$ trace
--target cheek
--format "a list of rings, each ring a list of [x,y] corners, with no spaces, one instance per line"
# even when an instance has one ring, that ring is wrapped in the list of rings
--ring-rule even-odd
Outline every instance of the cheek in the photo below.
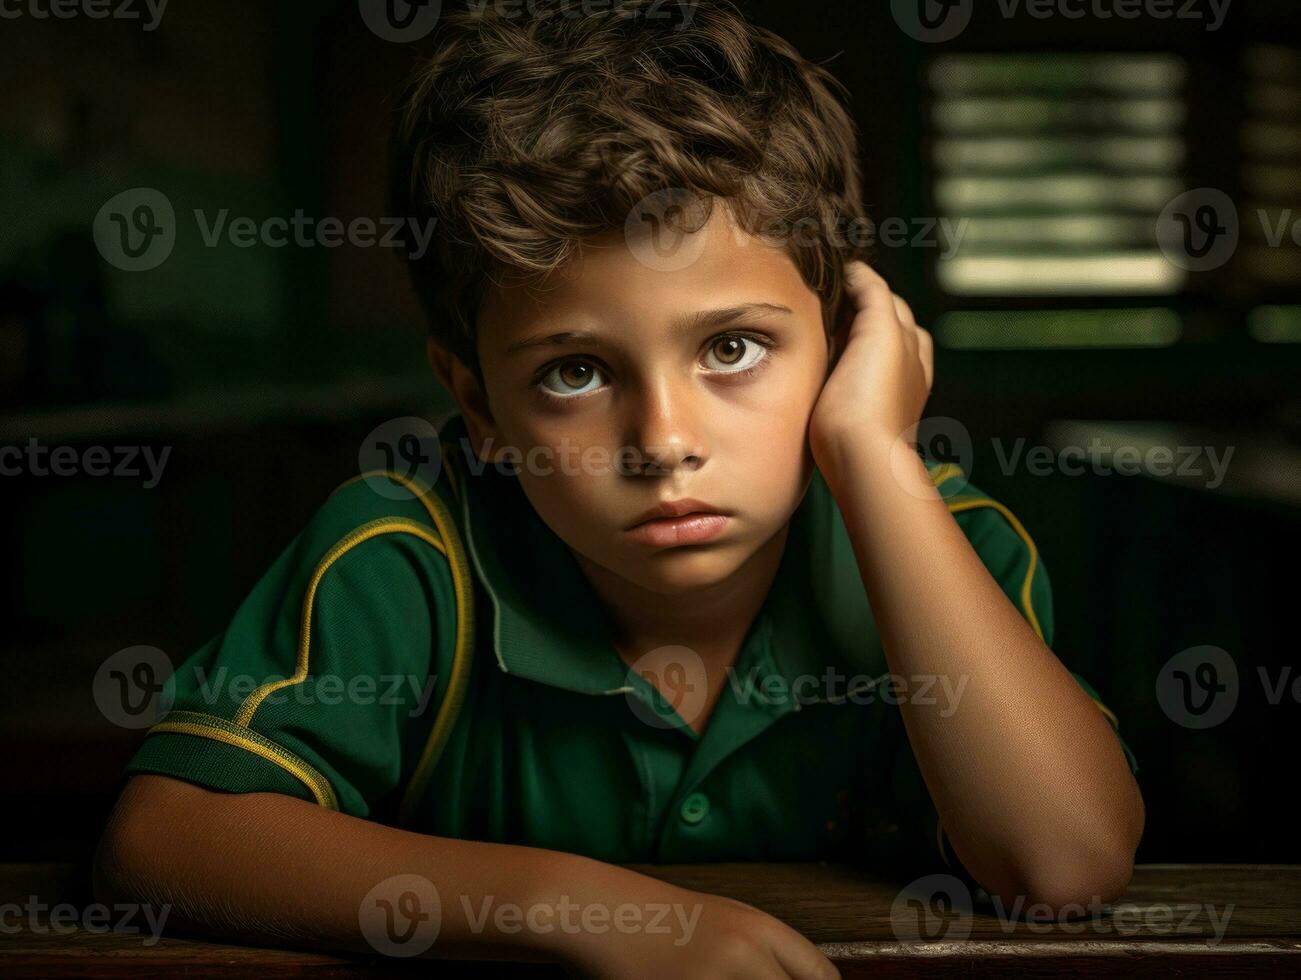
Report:
[[[756,506],[764,508],[776,518],[784,519],[794,507],[806,486],[814,465],[808,445],[808,424],[823,383],[827,359],[810,354],[801,357],[797,368],[780,372],[781,380],[769,387],[752,416],[756,424],[748,426],[742,440],[733,441],[729,434],[726,455],[730,466],[741,467],[739,485]]]
[[[562,435],[541,431],[529,433],[534,441],[524,444],[526,448],[518,477],[521,488],[543,521],[566,541],[579,541],[605,520],[599,516],[610,506],[612,499],[609,488],[613,464],[608,454],[601,455],[588,451],[588,447],[604,445],[590,442],[568,431]]]

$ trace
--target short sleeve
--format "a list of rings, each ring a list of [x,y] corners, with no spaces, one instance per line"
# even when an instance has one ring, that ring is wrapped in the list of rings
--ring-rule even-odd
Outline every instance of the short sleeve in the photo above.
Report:
[[[960,879],[976,897],[982,891],[952,851],[919,768],[896,704],[885,708],[881,720],[879,750],[875,764],[883,793],[878,819],[885,831],[870,857],[876,865],[915,877],[929,873],[946,873]],[[932,477],[970,543],[1000,587],[1051,649],[1054,632],[1052,593],[1048,573],[1030,536],[1008,508],[976,491],[955,466],[932,469]],[[1071,674],[1094,701],[1110,723],[1133,773],[1137,773],[1137,760],[1119,733],[1117,718],[1083,676]]]
[[[414,496],[407,501],[387,500],[361,482],[338,489],[275,561],[236,610],[226,628],[177,666],[164,699],[170,709],[153,725],[127,767],[127,773],[160,773],[229,792],[273,791],[295,796],[357,816],[368,817],[394,803],[444,692],[438,665],[454,638],[455,603],[445,547]]]

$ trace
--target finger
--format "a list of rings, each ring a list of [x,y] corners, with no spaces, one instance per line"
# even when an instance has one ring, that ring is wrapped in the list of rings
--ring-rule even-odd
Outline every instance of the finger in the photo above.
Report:
[[[885,280],[866,263],[857,260],[846,265],[845,283],[847,292],[853,300],[857,313],[854,322],[865,321],[870,326],[879,328],[894,324],[897,320],[892,299],[893,294]]]
[[[838,980],[840,975],[838,970],[818,947],[797,931],[790,929],[790,942],[777,943],[774,951],[782,967],[794,980]]]
[[[908,327],[916,327],[917,323],[911,307],[902,297],[897,294],[892,294],[896,311],[896,315],[901,325]]]
[[[893,297],[900,331],[904,336],[910,356],[920,359],[919,340],[917,334],[918,329],[910,307],[902,298],[895,294]]]
[[[915,327],[914,330],[917,336],[918,346],[918,355],[924,370],[926,386],[928,391],[932,390],[934,371],[934,343],[932,335],[922,327]]]

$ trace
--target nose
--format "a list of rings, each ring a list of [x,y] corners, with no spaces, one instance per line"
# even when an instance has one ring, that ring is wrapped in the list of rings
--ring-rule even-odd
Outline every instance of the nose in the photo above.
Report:
[[[677,379],[661,375],[647,383],[641,396],[633,401],[637,416],[628,427],[631,437],[629,441],[632,472],[653,476],[671,475],[679,469],[698,469],[709,456],[697,406],[693,400],[690,379]]]

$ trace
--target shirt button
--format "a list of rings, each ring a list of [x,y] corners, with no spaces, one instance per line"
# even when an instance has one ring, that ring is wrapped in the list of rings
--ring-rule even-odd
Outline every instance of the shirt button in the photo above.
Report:
[[[700,792],[696,792],[689,795],[682,804],[680,812],[683,821],[689,824],[699,824],[709,812],[710,804],[707,796]]]

